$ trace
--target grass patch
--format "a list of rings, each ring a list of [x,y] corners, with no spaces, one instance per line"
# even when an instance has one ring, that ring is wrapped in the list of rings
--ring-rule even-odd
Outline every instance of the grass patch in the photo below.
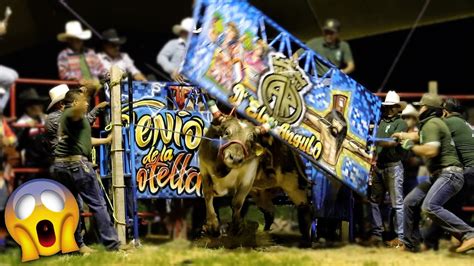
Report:
[[[119,265],[137,264],[142,265],[255,265],[263,266],[288,265],[356,265],[372,266],[381,265],[454,265],[458,266],[467,265],[473,265],[474,255],[460,255],[452,254],[445,250],[437,252],[429,252],[414,254],[386,248],[364,248],[359,246],[351,245],[335,249],[301,249],[278,246],[251,249],[245,248],[227,249],[221,248],[215,249],[199,248],[186,241],[174,241],[160,245],[153,245],[145,243],[142,247],[128,253],[120,252],[107,252],[99,246],[93,246],[101,251],[88,256],[81,256],[76,254],[58,255],[42,258],[28,264],[33,265]],[[16,249],[9,249],[6,253],[0,254],[0,265],[20,265],[20,251]]]

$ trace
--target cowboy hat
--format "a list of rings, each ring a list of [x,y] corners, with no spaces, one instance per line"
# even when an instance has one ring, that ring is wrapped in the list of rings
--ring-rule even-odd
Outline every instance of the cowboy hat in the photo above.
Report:
[[[103,32],[102,31],[102,35],[103,41],[118,45],[123,45],[127,41],[126,37],[120,36],[118,34],[116,30],[112,28],[113,29],[109,29]]]
[[[83,30],[82,26],[79,21],[70,21],[66,23],[65,28],[65,32],[57,35],[57,39],[62,42],[66,42],[68,38],[74,38],[82,40],[87,40],[91,38],[92,34],[90,30]]]
[[[189,32],[198,33],[202,30],[200,29],[196,29],[195,27],[193,18],[189,17],[187,17],[182,20],[180,24],[177,24],[172,27],[172,30],[174,34],[179,35],[182,31]]]
[[[382,105],[400,105],[400,98],[398,94],[394,91],[389,91],[386,95],[384,102],[382,102]]]
[[[47,101],[47,97],[41,96],[40,96],[34,88],[30,88],[23,91],[19,94],[19,100],[25,103],[25,104],[34,103],[42,103]]]
[[[51,101],[46,110],[48,111],[50,108],[60,101],[62,101],[65,97],[66,94],[69,90],[68,86],[66,84],[62,84],[57,86],[56,86],[49,90],[49,94]]]
[[[403,118],[404,117],[410,116],[417,117],[418,117],[419,113],[418,112],[413,105],[409,104],[403,109],[403,110],[401,114]]]

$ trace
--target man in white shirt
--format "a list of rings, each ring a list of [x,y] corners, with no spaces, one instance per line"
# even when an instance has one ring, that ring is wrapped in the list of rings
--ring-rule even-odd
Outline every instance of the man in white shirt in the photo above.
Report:
[[[186,45],[189,33],[192,31],[194,32],[194,20],[191,18],[186,18],[181,21],[181,23],[173,26],[172,30],[174,34],[178,36],[178,38],[173,39],[167,42],[163,48],[160,51],[157,57],[157,62],[163,69],[166,72],[170,75],[172,79],[176,81],[181,83],[185,82],[185,79],[180,73],[181,64],[183,63],[186,51]]]
[[[99,53],[99,57],[104,67],[109,70],[114,65],[118,66],[121,69],[128,74],[128,72],[132,74],[134,80],[142,81],[146,81],[146,79],[142,73],[135,66],[133,61],[127,53],[120,52],[120,46],[126,42],[126,38],[119,36],[115,29],[110,29],[103,32],[102,35],[104,43],[103,44],[103,52]]]

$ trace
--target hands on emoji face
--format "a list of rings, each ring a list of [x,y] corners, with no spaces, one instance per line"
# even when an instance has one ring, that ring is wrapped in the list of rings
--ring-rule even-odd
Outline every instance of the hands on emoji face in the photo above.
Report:
[[[74,235],[79,219],[79,209],[76,201],[72,193],[64,186],[56,181],[45,179],[36,179],[23,184],[14,191],[9,198],[5,211],[5,220],[7,228],[11,236],[21,247],[23,262],[38,259],[39,255],[48,256],[55,254],[59,252],[66,253],[77,251],[79,250],[75,240]]]

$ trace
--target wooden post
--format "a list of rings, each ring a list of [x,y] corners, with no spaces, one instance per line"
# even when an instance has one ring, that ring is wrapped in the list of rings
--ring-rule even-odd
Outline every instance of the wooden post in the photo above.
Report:
[[[438,85],[437,81],[429,81],[428,84],[428,92],[434,94],[438,94]]]
[[[120,82],[124,72],[115,66],[112,66],[111,71],[111,103],[112,143],[111,147],[112,165],[112,178],[114,202],[114,209],[115,225],[118,233],[118,237],[122,244],[126,244],[126,234],[125,211],[125,187],[123,169],[122,125],[121,116],[122,113],[121,108],[121,95]]]

